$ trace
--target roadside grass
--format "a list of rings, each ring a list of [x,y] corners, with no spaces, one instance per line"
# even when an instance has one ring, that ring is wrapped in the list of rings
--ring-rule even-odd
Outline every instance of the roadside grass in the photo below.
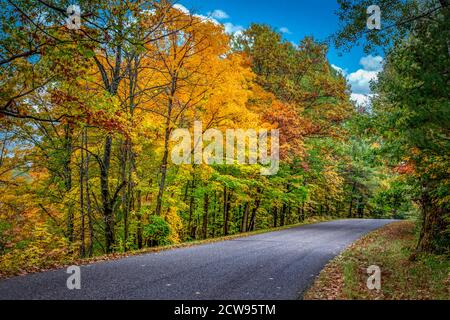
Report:
[[[414,221],[403,221],[388,225],[367,235],[352,245],[339,256],[332,260],[324,269],[311,287],[304,296],[304,300],[429,300],[433,299],[440,300],[450,300],[450,256],[424,255],[419,255],[414,262],[409,259],[414,249],[417,240]],[[367,289],[367,268],[372,265],[380,266],[381,272],[381,287],[380,291]]]
[[[189,241],[176,244],[146,248],[140,250],[136,250],[125,252],[120,252],[104,255],[95,256],[91,258],[84,258],[84,259],[69,257],[62,263],[57,263],[44,266],[35,265],[30,268],[21,268],[19,263],[7,269],[0,270],[0,279],[6,279],[12,277],[47,271],[63,268],[73,265],[79,266],[108,261],[134,256],[136,256],[181,248],[185,248],[195,246],[230,240],[241,238],[245,238],[250,236],[278,231],[316,223],[329,221],[339,219],[338,217],[326,216],[314,216],[306,219],[300,223],[274,228],[262,229],[251,232],[241,233],[202,240]]]

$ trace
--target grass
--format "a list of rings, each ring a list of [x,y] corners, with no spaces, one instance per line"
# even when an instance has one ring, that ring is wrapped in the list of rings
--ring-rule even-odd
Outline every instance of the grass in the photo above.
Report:
[[[409,220],[388,225],[367,235],[355,243],[328,264],[305,295],[303,299],[310,300],[445,300],[450,300],[450,257],[425,254],[419,255],[414,262],[409,259],[414,249],[417,240],[414,223]],[[368,277],[367,268],[372,265],[378,265],[381,269],[381,290],[369,290],[366,285]]]
[[[81,259],[71,259],[66,262],[60,264],[56,264],[45,268],[36,265],[32,270],[0,270],[0,279],[10,278],[14,276],[22,275],[53,270],[67,267],[72,265],[76,265],[80,266],[95,263],[119,259],[128,257],[141,255],[175,249],[184,248],[212,243],[223,241],[232,240],[238,238],[243,238],[255,235],[283,230],[305,225],[334,220],[338,218],[335,217],[321,216],[307,218],[304,222],[298,224],[288,225],[281,227],[265,229],[244,233],[240,233],[232,235],[193,241],[184,242],[177,244],[156,247],[146,248],[139,250],[125,252],[121,252]]]

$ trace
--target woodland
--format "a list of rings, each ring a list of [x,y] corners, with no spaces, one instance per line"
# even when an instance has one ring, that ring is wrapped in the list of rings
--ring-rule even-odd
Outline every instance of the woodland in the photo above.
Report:
[[[84,258],[231,235],[300,223],[312,217],[332,218],[388,218],[417,220],[417,253],[448,253],[450,242],[450,84],[450,21],[448,1],[378,1],[383,13],[383,30],[365,31],[367,0],[339,0],[341,24],[329,43],[307,36],[297,44],[284,40],[282,34],[269,25],[253,24],[240,34],[228,35],[222,25],[207,17],[181,10],[167,0],[79,0],[82,11],[80,29],[69,29],[66,24],[68,1],[52,0],[7,0],[0,3],[0,272],[4,275],[36,270]],[[275,176],[260,175],[260,165],[222,164],[193,164],[175,165],[169,160],[173,146],[170,137],[177,128],[192,128],[195,121],[203,122],[203,129],[278,129],[280,133],[280,168]],[[369,105],[358,105],[350,99],[351,90],[344,75],[333,68],[326,57],[330,43],[345,50],[364,38],[367,51],[380,47],[386,57],[383,70],[373,85],[374,97]]]

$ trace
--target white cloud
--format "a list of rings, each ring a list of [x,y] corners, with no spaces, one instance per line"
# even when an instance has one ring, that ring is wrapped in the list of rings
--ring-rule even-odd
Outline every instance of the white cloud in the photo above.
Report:
[[[239,25],[235,25],[229,22],[225,22],[227,23],[224,23],[225,31],[228,34],[233,34],[235,35],[243,32],[241,31],[244,31],[244,29],[243,27]]]
[[[351,96],[351,100],[355,102],[357,106],[366,106],[370,105],[371,99],[374,95],[373,94],[369,94],[365,95],[365,94],[352,93]]]
[[[348,75],[347,74],[347,69],[344,70],[344,69],[337,66],[333,64],[331,64],[331,67],[340,73],[344,76]]]
[[[236,31],[233,35],[236,37],[244,36],[243,35],[244,29]]]
[[[360,63],[364,69],[360,69],[355,72],[348,74],[347,79],[352,88],[352,92],[356,94],[370,94],[371,92],[370,85],[372,81],[377,81],[379,72],[381,72],[383,67],[383,58],[380,56],[375,56],[369,55],[360,59]]]
[[[209,22],[213,23],[217,25],[220,25],[220,23],[215,19],[211,17],[198,14],[194,14],[194,16],[199,18],[203,21],[205,22]]]
[[[379,71],[369,71],[361,69],[360,69],[355,72],[349,74],[347,78],[348,81],[351,86],[352,90],[353,93],[366,94],[367,94],[371,93],[370,86],[371,81],[375,81],[377,80]]]
[[[189,14],[190,12],[186,7],[182,5],[177,3],[178,4],[174,4],[173,7],[174,8],[186,14]]]
[[[198,18],[205,22],[210,22],[218,25],[220,24],[217,20],[210,16],[207,16],[199,14],[193,14],[193,16]],[[180,4],[174,4],[173,7],[174,8],[178,10],[187,15],[190,15],[191,13],[189,9],[188,9],[184,6]]]
[[[378,74],[382,71],[383,65],[383,58],[380,56],[374,56],[370,55],[361,58],[360,63],[363,68],[351,73],[333,64],[332,63],[331,67],[341,73],[345,76],[351,88],[351,98],[357,105],[362,106],[369,106],[371,99],[374,95],[370,88],[371,83],[378,81]]]
[[[219,25],[222,24],[217,20],[225,19],[229,18],[228,14],[222,10],[218,9],[208,13],[208,16],[203,15],[199,14],[193,14],[193,16],[200,18],[202,21],[209,22]],[[226,33],[232,35],[237,35],[241,34],[245,30],[243,26],[237,25],[233,25],[235,24],[226,21],[223,25]],[[180,4],[174,4],[173,7],[178,10],[185,14],[191,14],[191,12],[184,6]]]
[[[364,70],[371,71],[379,71],[382,69],[382,65],[383,59],[381,56],[375,56],[369,55],[365,57],[362,57],[360,60],[360,64],[363,66]]]
[[[279,29],[280,32],[284,34],[292,34],[292,33],[287,27],[283,27]]]
[[[215,19],[220,20],[226,19],[230,18],[228,14],[225,11],[218,9],[211,12],[209,12],[208,15]]]

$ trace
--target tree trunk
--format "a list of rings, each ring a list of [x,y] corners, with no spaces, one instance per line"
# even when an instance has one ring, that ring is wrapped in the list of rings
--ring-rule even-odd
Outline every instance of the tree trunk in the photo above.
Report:
[[[106,253],[111,253],[113,250],[113,246],[115,241],[114,232],[115,221],[114,220],[114,214],[111,202],[109,190],[109,173],[110,163],[112,144],[112,139],[110,135],[108,135],[105,140],[103,158],[102,164],[100,172],[101,191],[101,195],[103,208],[103,216],[105,227],[104,235],[105,237],[105,249]]]
[[[280,218],[280,226],[284,226],[285,225],[286,213],[287,209],[287,205],[285,204],[283,204]]]
[[[127,200],[129,196],[125,187],[122,192],[121,198],[121,202],[123,215],[123,251],[126,252],[127,250],[128,226],[128,202]],[[122,181],[127,181],[127,171],[128,153],[127,140],[121,142],[121,150],[120,165],[121,177]]]
[[[350,200],[348,216],[350,218],[354,217],[353,216],[353,205],[354,199],[353,195],[356,187],[356,183],[353,183],[353,184]]]
[[[84,129],[83,129],[81,137],[81,156],[79,170],[79,178],[80,188],[79,186],[80,194],[80,214],[81,218],[80,229],[80,255],[83,259],[85,256],[85,221],[84,198],[84,181],[85,177],[84,170],[85,163],[84,156],[85,152],[83,149],[84,143],[85,138]]]
[[[224,235],[227,236],[228,234],[228,226],[229,220],[230,194],[226,186],[224,186],[224,227],[223,225]]]
[[[435,205],[428,191],[423,191],[421,201],[420,200],[422,215],[422,226],[416,251],[419,252],[434,253],[438,254],[450,250],[448,237],[445,235],[445,231],[448,230],[448,223],[445,222],[445,216],[449,214],[443,208]]]
[[[169,151],[169,147],[170,131],[169,124],[170,126],[170,121],[169,119],[167,124],[166,122],[165,139],[164,146],[164,150],[161,168],[161,176],[158,193],[157,200],[156,211],[156,215],[160,216],[162,207],[162,202],[164,193],[167,171],[168,159]]]
[[[134,200],[134,187],[132,179],[132,174],[135,169],[135,156],[132,149],[131,141],[128,137],[125,141],[123,155],[124,153],[123,159],[124,163],[122,169],[122,181],[126,184],[126,188],[124,190],[122,194],[122,204],[124,216],[124,227],[123,231],[124,243],[124,252],[128,249],[126,245],[128,239],[129,233],[129,218],[132,207]]]
[[[190,201],[189,206],[189,216],[187,230],[187,234],[191,236],[192,236],[192,223],[194,211],[195,200],[193,194],[194,194],[195,184],[195,177],[193,177],[191,183]]]
[[[249,225],[250,226],[246,229],[249,231],[254,231],[255,229],[256,217],[257,211],[259,208],[261,200],[262,199],[258,198],[255,200],[255,204],[252,210],[252,213]],[[257,191],[260,192],[259,188]]]
[[[65,124],[64,128],[65,136],[64,144],[65,152],[65,157],[63,167],[64,179],[64,183],[66,194],[69,194],[72,188],[72,177],[71,160],[73,148],[73,141],[72,143],[73,135],[73,129],[71,128],[71,124]],[[70,243],[72,243],[75,241],[74,228],[74,204],[70,200],[68,205],[67,220],[67,236]]]
[[[215,238],[216,232],[216,223],[217,207],[218,197],[216,192],[214,192],[214,201],[213,210],[212,233],[212,237]]]
[[[177,86],[177,81],[176,77],[173,77],[171,85],[170,96],[169,96],[165,127],[164,144],[164,150],[162,162],[161,167],[161,177],[160,181],[158,194],[157,198],[156,213],[158,216],[161,214],[162,202],[163,198],[166,179],[168,162],[169,149],[169,145],[171,130],[171,126],[172,112],[175,95],[176,90]]]
[[[206,192],[205,191],[204,198],[204,207],[203,222],[202,231],[203,239],[207,239],[208,235],[207,230],[208,232],[208,223],[209,205],[209,194]]]
[[[106,253],[112,253],[115,240],[114,232],[115,224],[115,219],[113,209],[113,205],[116,195],[111,200],[109,189],[109,174],[112,146],[112,136],[107,133],[104,144],[103,158],[100,163],[100,183],[103,217],[104,224],[105,250]],[[114,66],[111,66],[111,70],[106,70],[104,65],[99,60],[95,60],[98,69],[102,77],[103,84],[104,86],[111,96],[116,96],[117,94],[120,83],[123,78],[121,73],[122,59],[123,53],[121,44],[119,42],[115,49],[115,59]],[[120,31],[121,32],[123,24],[121,17],[119,17]]]
[[[250,208],[250,202],[246,202],[242,219],[241,226],[241,232],[247,232],[247,228],[249,212]]]
[[[137,226],[137,237],[136,235],[138,247],[140,249],[142,249],[143,245],[142,231],[142,207],[141,192],[139,189],[137,192],[137,221],[138,219]]]
[[[86,151],[85,168],[85,183],[86,205],[86,212],[88,220],[89,237],[88,256],[91,257],[93,256],[93,240],[94,236],[93,231],[93,221],[91,205],[90,191],[89,182],[89,165],[90,155],[88,151],[88,131],[86,127],[84,130],[84,143],[85,141],[84,147]]]
[[[276,228],[278,225],[278,209],[279,208],[275,207],[272,209],[273,217],[273,226]]]
[[[364,215],[364,203],[360,200],[358,200],[357,210],[358,218],[362,219]]]
[[[305,218],[305,203],[303,200],[301,208],[299,208],[300,212],[299,217],[299,222],[304,222]]]

